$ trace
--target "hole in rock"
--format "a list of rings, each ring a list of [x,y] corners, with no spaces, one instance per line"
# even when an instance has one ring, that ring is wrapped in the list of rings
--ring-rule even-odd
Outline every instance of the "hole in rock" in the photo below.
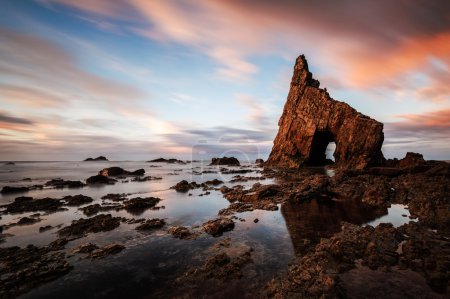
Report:
[[[333,155],[336,147],[334,137],[332,133],[328,131],[316,131],[313,137],[308,163],[311,166],[321,166],[335,163]]]

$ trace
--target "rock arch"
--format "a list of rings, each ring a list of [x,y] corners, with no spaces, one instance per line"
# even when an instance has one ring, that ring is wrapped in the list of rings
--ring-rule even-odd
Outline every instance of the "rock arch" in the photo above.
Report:
[[[358,112],[348,104],[334,100],[329,95],[325,88],[321,90],[319,81],[313,79],[308,67],[306,58],[302,55],[297,58],[286,104],[279,122],[279,131],[274,141],[274,145],[268,160],[265,165],[271,167],[295,168],[309,164],[321,164],[325,158],[325,151],[329,142],[336,142],[336,147],[334,155],[336,165],[341,168],[348,168],[361,169],[382,164],[384,159],[381,149],[384,138],[383,129],[383,124],[369,117]]]

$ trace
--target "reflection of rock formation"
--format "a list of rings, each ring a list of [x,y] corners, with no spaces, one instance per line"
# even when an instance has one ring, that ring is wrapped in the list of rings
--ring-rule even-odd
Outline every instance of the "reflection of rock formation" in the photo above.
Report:
[[[303,203],[296,203],[286,202],[281,207],[281,211],[286,223],[296,254],[303,254],[309,245],[313,245],[319,242],[321,238],[330,236],[334,233],[340,231],[341,225],[341,221],[344,221],[360,225],[368,222],[387,214],[387,209],[378,209],[359,204],[355,202],[340,202],[332,201],[320,202],[317,200],[313,200]]]
[[[360,113],[345,103],[333,100],[325,89],[319,89],[320,83],[314,79],[308,69],[307,61],[304,56],[299,56],[296,61],[290,89],[283,113],[279,121],[279,130],[266,166],[296,168],[303,164],[316,165],[323,165],[327,162],[325,153],[328,143],[336,142],[336,149],[334,155],[336,164],[340,167],[361,169],[370,166],[382,164],[384,158],[380,149],[384,139],[383,124]]]

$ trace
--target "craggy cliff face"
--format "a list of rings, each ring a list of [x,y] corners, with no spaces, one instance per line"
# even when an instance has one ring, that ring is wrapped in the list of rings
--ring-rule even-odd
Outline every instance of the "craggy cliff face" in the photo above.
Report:
[[[347,104],[332,99],[326,90],[319,88],[320,82],[314,79],[309,71],[306,58],[302,55],[297,58],[286,104],[279,122],[279,130],[275,140],[273,148],[266,165],[270,167],[296,168],[302,165],[323,165],[327,162],[325,153],[328,143],[335,142],[336,148],[334,155],[336,165],[341,168],[361,169],[382,164],[384,159],[381,149],[384,138],[383,129],[383,124],[360,113]]]

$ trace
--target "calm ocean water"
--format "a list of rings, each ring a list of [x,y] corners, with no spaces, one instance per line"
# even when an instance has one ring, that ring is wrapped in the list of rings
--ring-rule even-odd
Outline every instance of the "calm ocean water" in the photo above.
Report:
[[[65,249],[67,255],[80,244],[91,242],[101,246],[114,242],[124,244],[127,248],[118,255],[111,256],[99,261],[87,260],[74,256],[68,259],[75,268],[69,274],[25,294],[22,298],[68,298],[91,297],[105,298],[118,295],[132,298],[171,297],[167,291],[173,281],[191,267],[202,263],[210,254],[211,246],[223,238],[230,238],[237,250],[253,247],[253,263],[247,266],[245,278],[231,283],[229,291],[243,289],[247,292],[257,292],[266,282],[286,269],[288,264],[295,256],[299,239],[320,237],[320,231],[339,230],[341,220],[358,224],[383,222],[393,222],[397,225],[407,222],[407,218],[400,215],[409,213],[403,206],[395,205],[389,210],[389,214],[378,220],[375,214],[347,203],[322,204],[314,200],[304,204],[279,205],[278,211],[255,211],[235,214],[243,221],[235,220],[236,228],[218,239],[205,234],[196,240],[178,240],[167,234],[167,226],[180,225],[194,228],[209,220],[217,218],[217,214],[220,209],[228,207],[229,203],[219,191],[213,191],[207,196],[198,196],[205,192],[200,189],[192,190],[192,196],[169,188],[182,180],[201,182],[219,178],[229,187],[239,184],[249,188],[257,181],[250,181],[245,183],[229,183],[234,174],[211,173],[196,175],[203,170],[218,171],[218,167],[199,162],[184,164],[148,163],[144,161],[122,162],[17,162],[13,165],[0,165],[0,186],[26,186],[42,184],[51,179],[60,178],[67,180],[84,180],[106,167],[118,166],[130,171],[143,168],[147,175],[163,178],[155,181],[133,182],[129,179],[120,180],[115,185],[91,186],[75,189],[51,189],[35,190],[20,194],[0,195],[0,204],[6,204],[23,195],[39,198],[47,197],[58,198],[68,195],[82,194],[92,197],[95,203],[101,203],[101,197],[109,193],[126,193],[129,198],[151,196],[160,197],[159,210],[148,210],[138,215],[123,211],[109,211],[105,213],[128,218],[163,218],[167,223],[166,228],[152,233],[142,233],[135,230],[135,225],[122,223],[117,230],[92,234],[70,242]],[[40,215],[41,221],[32,225],[11,227],[2,232],[9,235],[0,247],[34,245],[43,246],[57,239],[57,228],[68,225],[73,220],[87,217],[76,207],[70,207],[67,211]],[[0,225],[16,222],[22,217],[34,213],[25,213],[18,215],[2,215]],[[245,164],[240,167],[255,170],[247,176],[259,176],[259,168],[252,164]],[[39,227],[48,225],[56,228],[39,233]],[[272,180],[260,180],[264,184],[271,184]],[[128,293],[116,293],[127,288]],[[226,167],[232,170],[239,167]],[[259,222],[253,223],[257,217]],[[22,181],[26,178],[32,181]]]

